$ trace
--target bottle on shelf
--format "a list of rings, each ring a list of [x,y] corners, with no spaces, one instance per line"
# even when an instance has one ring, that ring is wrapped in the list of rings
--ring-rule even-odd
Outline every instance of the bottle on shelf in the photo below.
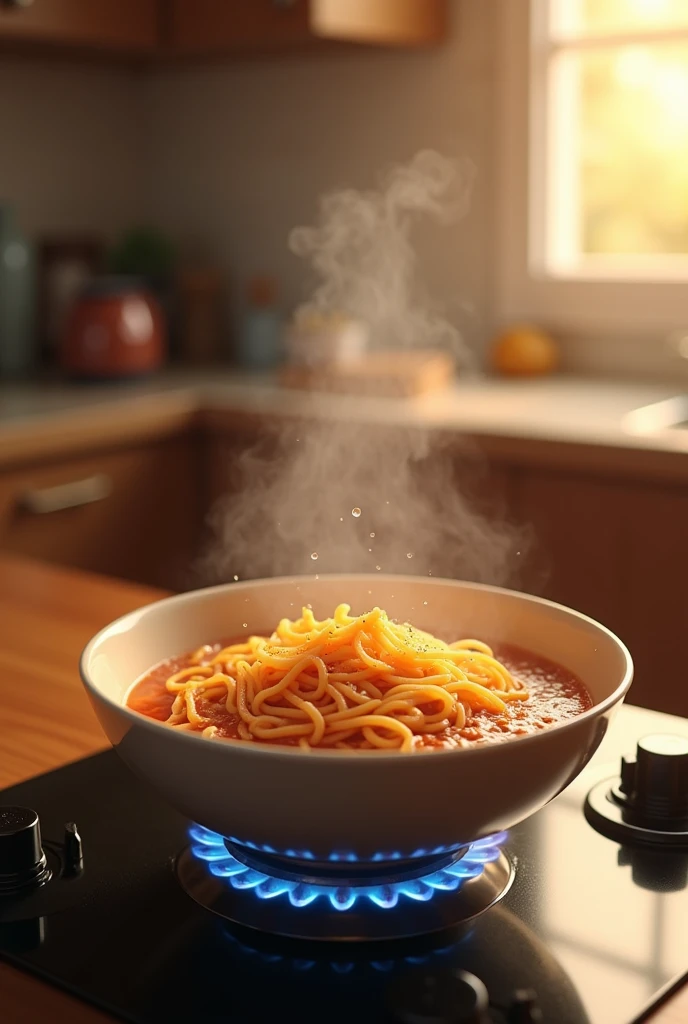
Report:
[[[32,248],[16,225],[12,212],[9,207],[0,206],[0,376],[16,378],[28,375],[33,368],[34,360],[35,264]]]
[[[249,282],[247,293],[247,305],[243,320],[239,343],[239,360],[242,367],[252,370],[272,370],[282,359],[283,329],[282,317],[277,305],[277,284],[271,277],[256,277]]]

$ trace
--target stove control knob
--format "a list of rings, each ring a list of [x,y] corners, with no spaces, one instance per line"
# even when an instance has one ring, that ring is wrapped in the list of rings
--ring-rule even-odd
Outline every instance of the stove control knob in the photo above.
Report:
[[[509,1024],[540,1024],[543,1020],[542,1014],[537,1002],[537,997],[535,991],[528,989],[524,989],[515,991],[508,1017]]]
[[[396,1024],[487,1024],[489,1004],[488,993],[483,983],[473,975],[459,969],[439,974],[412,973],[399,978],[389,993],[388,1004],[391,1020]]]
[[[682,821],[688,818],[688,738],[667,734],[653,734],[643,738],[637,743],[636,761],[622,760],[621,791],[639,822],[645,822],[649,825]]]
[[[48,879],[50,874],[42,848],[39,819],[35,811],[29,808],[13,806],[0,806],[0,896],[15,892],[32,884],[38,884]]]

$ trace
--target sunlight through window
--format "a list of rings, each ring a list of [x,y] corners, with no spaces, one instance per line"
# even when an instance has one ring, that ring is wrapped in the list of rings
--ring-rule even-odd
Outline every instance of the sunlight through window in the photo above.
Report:
[[[601,275],[626,269],[629,273],[683,275],[688,272],[688,0],[553,0],[540,8],[539,39],[534,40],[533,61],[540,62],[541,74],[533,79],[543,82],[541,133],[535,120],[534,155],[542,160],[544,186],[530,197],[535,206],[544,203],[544,211],[534,218],[544,229],[533,254],[547,272],[564,275],[581,271]]]

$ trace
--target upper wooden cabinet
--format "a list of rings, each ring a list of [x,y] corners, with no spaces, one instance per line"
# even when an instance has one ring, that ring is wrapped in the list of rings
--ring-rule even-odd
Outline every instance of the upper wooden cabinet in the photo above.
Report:
[[[190,55],[269,52],[310,46],[327,40],[390,46],[421,46],[439,42],[446,34],[447,0],[171,0],[170,20],[167,27],[169,45],[174,52]]]
[[[160,0],[0,0],[0,40],[5,42],[100,50],[120,51],[124,53],[153,53],[160,44]]]
[[[445,38],[448,0],[0,0],[0,43],[10,47],[95,50],[147,57],[190,57],[248,55],[307,49],[325,42],[407,47],[429,45]]]
[[[189,55],[240,53],[279,50],[307,45],[313,38],[310,26],[310,13],[308,0],[220,0],[170,0],[169,20],[166,33],[168,46],[172,52]]]

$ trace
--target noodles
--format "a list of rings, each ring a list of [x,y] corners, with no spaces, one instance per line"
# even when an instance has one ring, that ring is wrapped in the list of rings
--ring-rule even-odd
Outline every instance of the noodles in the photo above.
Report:
[[[305,749],[324,748],[412,751],[448,729],[461,730],[475,713],[503,714],[510,702],[527,700],[528,692],[495,657],[486,643],[470,639],[448,644],[407,624],[395,624],[379,607],[355,618],[346,604],[340,604],[331,618],[317,621],[309,607],[298,620],[282,619],[271,637],[254,636],[216,651],[207,645],[191,654],[191,663],[170,675],[164,684],[172,702],[167,724],[215,738],[221,735],[217,722],[230,716],[236,724],[235,734],[240,739],[296,744]]]

